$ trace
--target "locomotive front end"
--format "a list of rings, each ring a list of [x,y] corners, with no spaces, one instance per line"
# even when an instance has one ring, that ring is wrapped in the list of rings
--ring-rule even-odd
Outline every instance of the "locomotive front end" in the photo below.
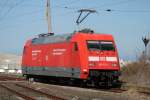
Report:
[[[106,40],[89,40],[87,41],[88,57],[89,74],[90,81],[91,79],[95,84],[100,85],[105,85],[110,86],[114,85],[118,83],[118,79],[120,74],[119,70],[120,70],[118,54],[117,51],[114,41],[112,39],[108,40],[110,39]]]
[[[80,53],[81,71],[81,78],[86,79],[91,83],[93,84],[100,85],[111,86],[119,83],[120,70],[119,59],[117,50],[115,42],[113,36],[108,34],[99,34],[91,33],[93,34],[78,33],[80,37],[79,37],[78,41],[79,40],[78,44]]]

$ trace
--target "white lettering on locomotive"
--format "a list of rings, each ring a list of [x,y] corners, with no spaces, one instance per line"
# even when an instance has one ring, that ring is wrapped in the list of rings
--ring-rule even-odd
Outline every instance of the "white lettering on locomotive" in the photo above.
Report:
[[[42,51],[40,50],[33,50],[32,53],[40,53]]]
[[[106,61],[110,61],[114,62],[115,61],[116,62],[117,61],[117,57],[106,57]]]
[[[98,56],[90,56],[88,57],[89,61],[99,61],[100,60]]]
[[[51,54],[56,55],[63,55],[66,50],[67,49],[53,49],[53,53]]]
[[[89,56],[88,59],[90,61],[104,61],[113,62],[117,62],[117,57],[103,57],[93,56]]]

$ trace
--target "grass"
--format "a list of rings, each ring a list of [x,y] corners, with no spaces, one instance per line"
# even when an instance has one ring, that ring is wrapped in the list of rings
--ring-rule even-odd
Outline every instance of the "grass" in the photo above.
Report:
[[[140,61],[136,62],[135,62],[127,65],[122,68],[122,74],[120,79],[123,81],[128,82],[126,83],[131,83],[139,85],[150,85],[150,64]]]

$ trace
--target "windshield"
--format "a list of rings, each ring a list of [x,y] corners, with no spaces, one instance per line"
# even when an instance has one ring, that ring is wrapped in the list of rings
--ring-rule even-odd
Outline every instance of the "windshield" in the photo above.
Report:
[[[110,51],[114,51],[115,49],[113,43],[114,42],[108,41],[87,41],[87,46],[89,50],[99,50]]]

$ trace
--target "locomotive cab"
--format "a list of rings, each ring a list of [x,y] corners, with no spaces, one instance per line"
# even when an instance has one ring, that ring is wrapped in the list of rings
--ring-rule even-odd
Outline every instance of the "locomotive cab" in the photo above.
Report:
[[[80,50],[80,54],[81,72],[81,78],[86,79],[88,78],[89,82],[94,82],[94,84],[101,85],[109,85],[111,86],[113,82],[114,84],[118,82],[118,79],[120,74],[119,70],[120,70],[119,62],[117,49],[113,38],[112,35],[102,34],[88,34],[82,33],[78,32],[80,33],[75,33],[77,34],[76,38],[81,38],[75,41],[78,41],[78,46]]]
[[[90,79],[94,80],[94,82],[98,84],[103,85],[107,84],[108,85],[112,85],[112,83],[116,83],[118,80],[119,73],[118,71],[119,63],[116,50],[115,45],[113,41],[94,40],[95,41],[91,40],[93,41],[89,40],[91,41],[87,41],[88,53],[89,56],[88,57],[89,74]]]
[[[110,70],[114,69],[115,70],[119,68],[117,68],[118,64],[118,61],[114,43],[111,41],[95,40],[89,40],[91,41],[87,41],[88,56],[89,68],[92,69],[105,69],[103,70],[109,69],[107,70],[111,69]]]

